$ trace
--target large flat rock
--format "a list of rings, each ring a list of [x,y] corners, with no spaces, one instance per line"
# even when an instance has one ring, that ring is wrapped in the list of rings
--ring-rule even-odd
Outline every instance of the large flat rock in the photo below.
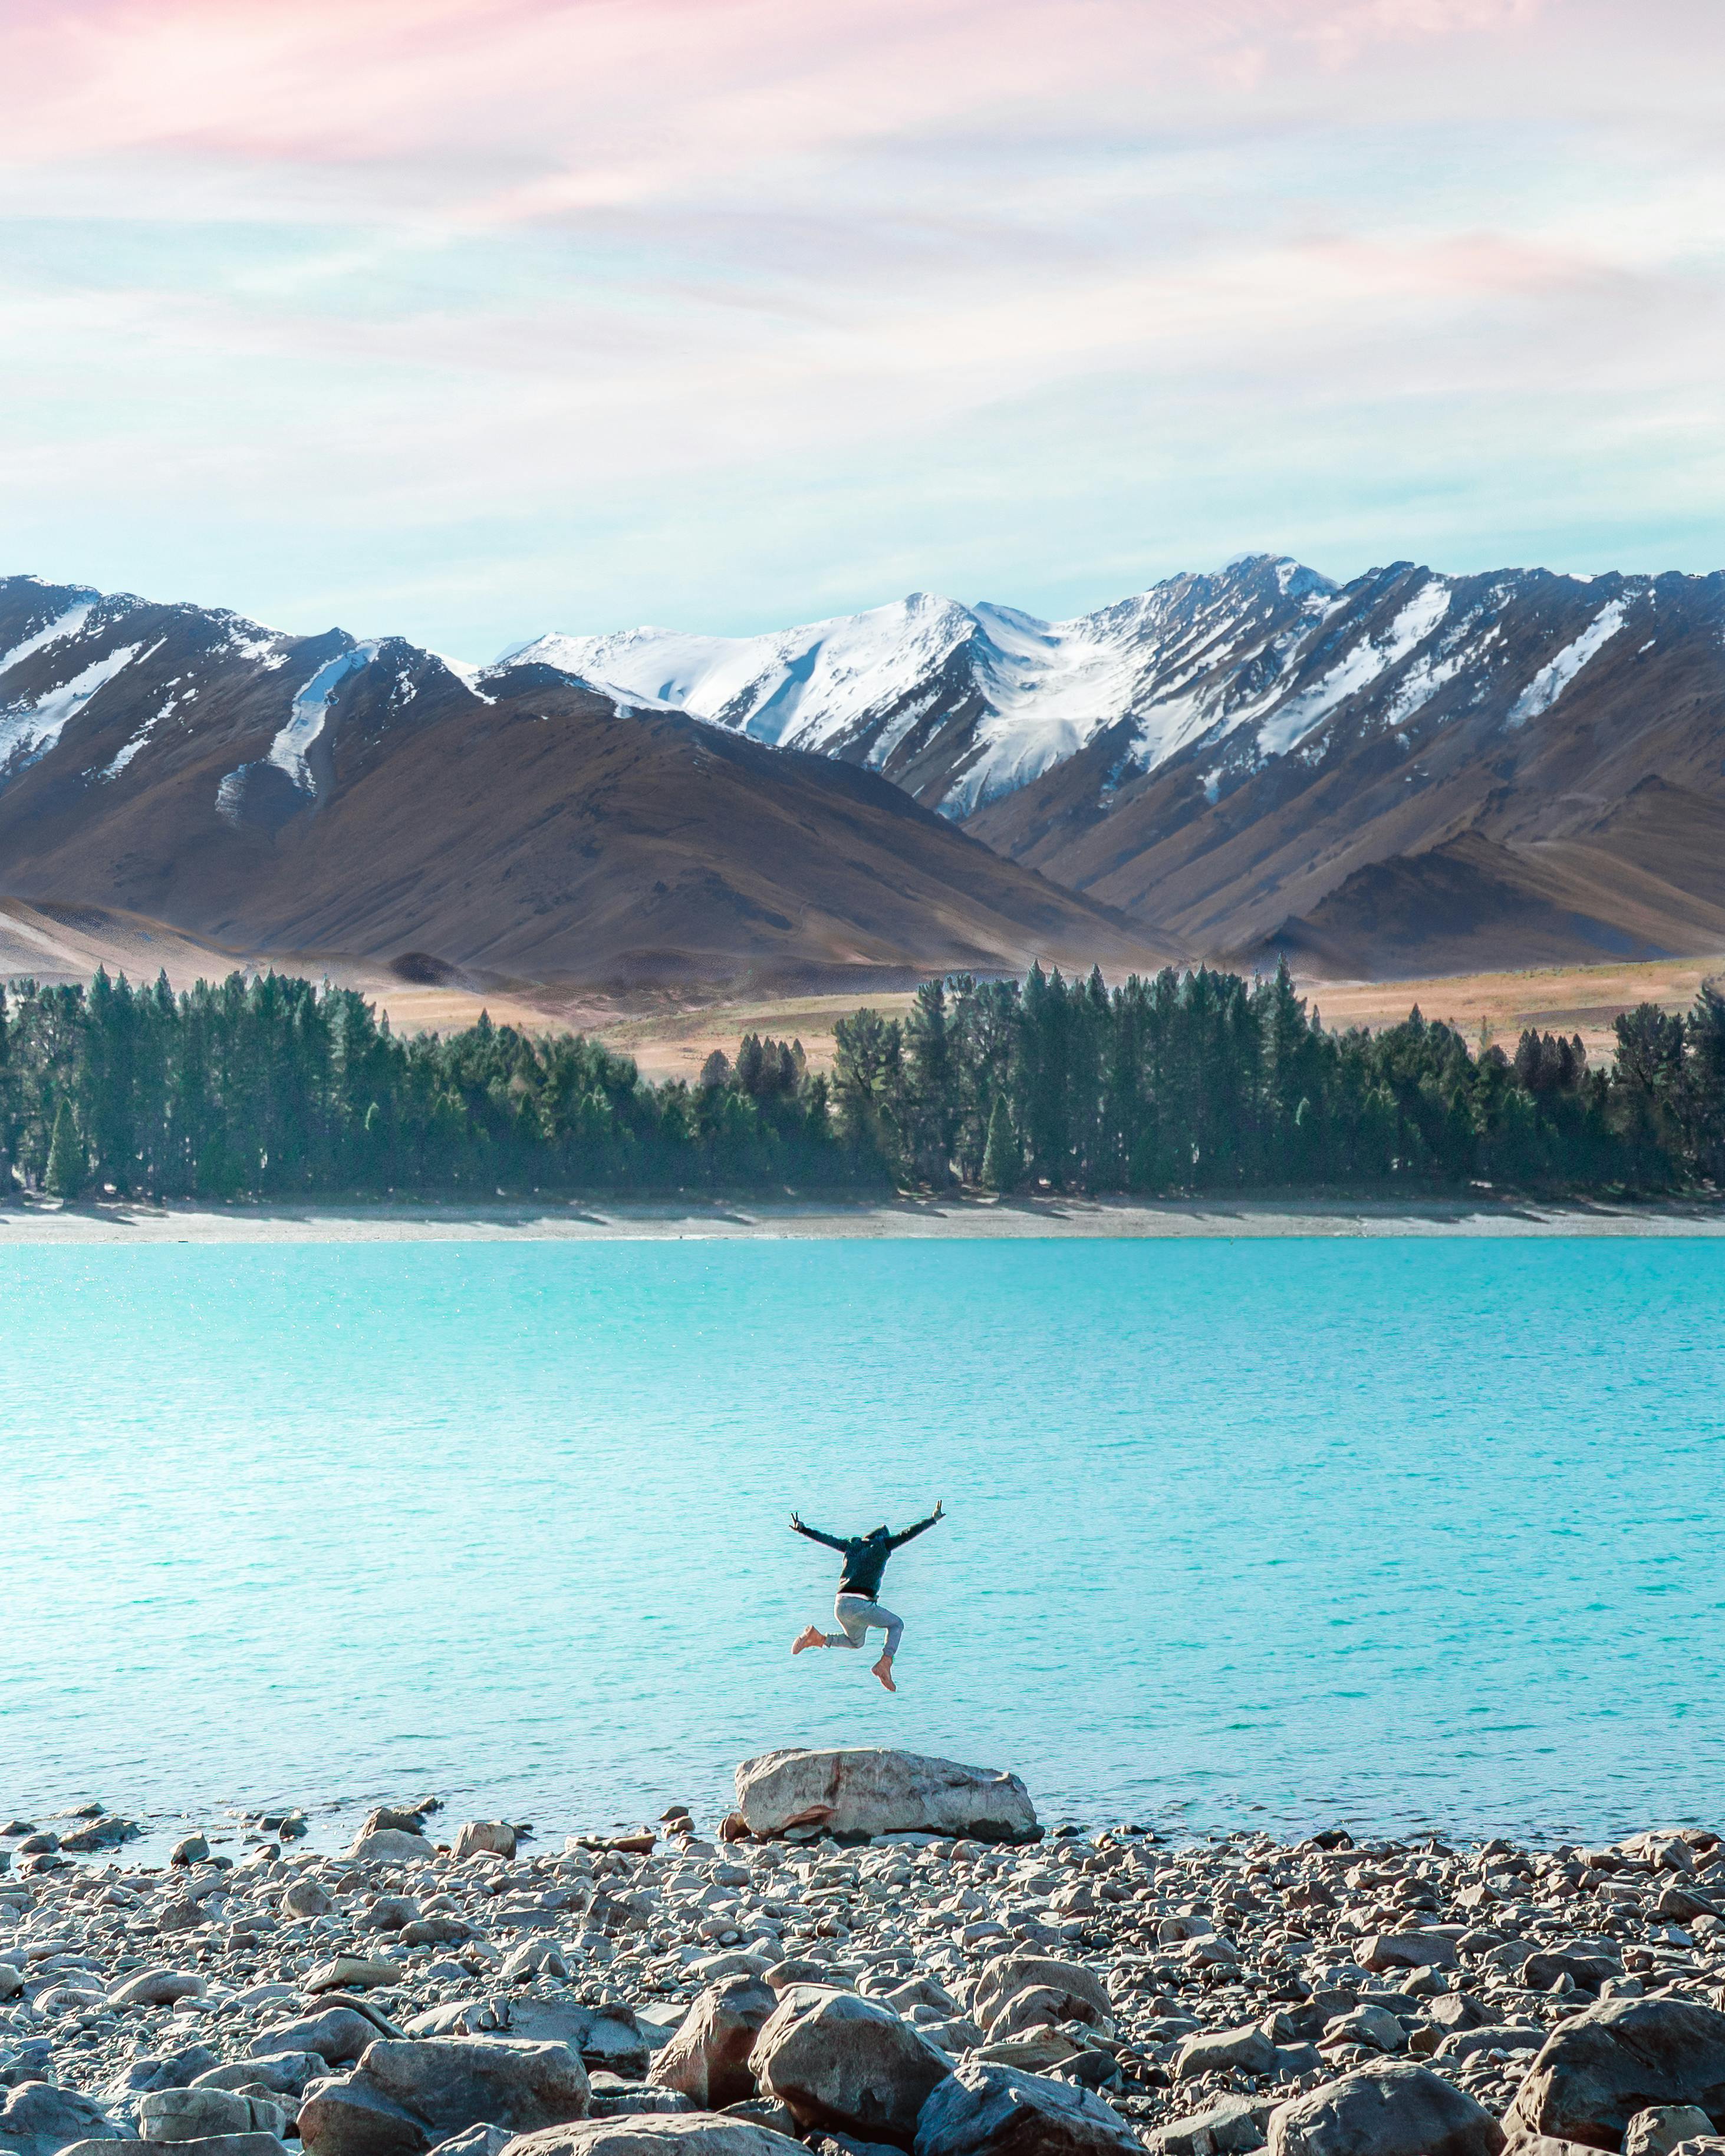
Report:
[[[1035,1839],[1040,1832],[1028,1792],[1018,1776],[884,1747],[776,1751],[744,1762],[736,1771],[738,1810],[749,1830],[759,1836],[778,1835],[796,1825],[819,1825],[835,1833],[923,1831],[1013,1843]]]

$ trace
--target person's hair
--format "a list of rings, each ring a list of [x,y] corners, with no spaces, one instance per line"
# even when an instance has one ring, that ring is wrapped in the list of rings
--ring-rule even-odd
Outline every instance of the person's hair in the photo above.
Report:
[[[883,1523],[870,1532],[869,1538],[872,1539],[880,1537],[888,1537],[890,1533],[890,1527],[885,1523]]]

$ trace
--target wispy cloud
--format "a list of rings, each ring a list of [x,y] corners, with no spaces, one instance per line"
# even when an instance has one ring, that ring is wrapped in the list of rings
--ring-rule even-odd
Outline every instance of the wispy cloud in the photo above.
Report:
[[[0,25],[0,357],[9,393],[0,474],[17,565],[234,602],[295,623],[336,617],[478,650],[552,624],[582,629],[649,615],[738,627],[932,584],[1058,609],[1251,544],[1317,553],[1332,570],[1418,551],[1459,566],[1532,553],[1596,567],[1628,551],[1692,566],[1719,551],[1707,505],[1725,445],[1716,358],[1725,284],[1719,16],[1701,0],[1657,0],[1629,17],[1595,0],[90,0],[11,9]]]

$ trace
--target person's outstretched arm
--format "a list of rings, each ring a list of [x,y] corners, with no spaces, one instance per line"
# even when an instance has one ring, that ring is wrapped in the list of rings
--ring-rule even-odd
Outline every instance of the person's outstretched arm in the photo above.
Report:
[[[844,1541],[805,1525],[793,1512],[789,1521],[793,1529],[806,1537],[834,1549],[842,1551],[847,1547]]]
[[[897,1548],[926,1531],[943,1518],[943,1503],[937,1502],[935,1510],[929,1517],[890,1538],[891,1548]]]

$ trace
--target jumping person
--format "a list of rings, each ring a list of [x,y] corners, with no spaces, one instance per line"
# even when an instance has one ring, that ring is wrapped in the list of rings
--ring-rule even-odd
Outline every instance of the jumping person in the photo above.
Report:
[[[886,1630],[885,1649],[871,1671],[888,1691],[896,1691],[891,1669],[903,1631],[902,1620],[877,1601],[878,1592],[887,1560],[895,1550],[931,1527],[943,1517],[943,1505],[938,1502],[932,1515],[896,1536],[883,1524],[865,1536],[839,1538],[809,1527],[794,1512],[789,1522],[794,1532],[842,1553],[844,1560],[834,1611],[840,1631],[827,1635],[811,1623],[793,1644],[793,1655],[814,1647],[845,1647],[860,1650],[870,1627]]]

